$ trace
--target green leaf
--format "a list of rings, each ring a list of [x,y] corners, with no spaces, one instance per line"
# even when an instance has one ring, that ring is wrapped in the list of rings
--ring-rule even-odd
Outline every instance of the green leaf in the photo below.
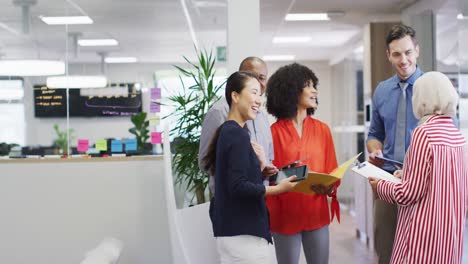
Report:
[[[199,51],[195,49],[198,61],[190,61],[184,55],[183,59],[188,63],[188,68],[184,68],[174,65],[179,72],[179,79],[182,86],[182,90],[179,94],[168,97],[169,104],[173,106],[175,110],[169,115],[176,117],[175,125],[170,131],[170,135],[179,137],[178,142],[175,146],[175,152],[173,158],[173,167],[175,174],[175,183],[184,187],[188,190],[194,190],[199,188],[206,189],[208,182],[208,178],[206,174],[202,172],[198,166],[198,154],[201,126],[205,115],[208,109],[219,99],[216,93],[223,87],[225,83],[215,86],[214,83],[216,59],[212,52],[205,50]],[[182,77],[190,78],[194,84],[187,86],[183,81]],[[167,118],[168,116],[162,117]]]

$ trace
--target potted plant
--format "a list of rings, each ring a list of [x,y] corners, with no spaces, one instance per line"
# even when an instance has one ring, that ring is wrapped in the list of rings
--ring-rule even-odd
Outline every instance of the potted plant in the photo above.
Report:
[[[204,117],[207,111],[219,98],[217,95],[218,91],[224,86],[224,83],[217,85],[213,84],[216,71],[214,67],[216,60],[212,53],[205,51],[196,51],[198,60],[196,63],[189,61],[185,56],[184,59],[189,65],[191,69],[184,69],[178,66],[173,65],[180,73],[179,77],[183,88],[179,94],[169,97],[168,99],[176,109],[171,115],[177,119],[176,124],[170,132],[171,135],[177,137],[178,143],[174,145],[173,168],[176,174],[175,183],[179,185],[186,185],[187,191],[194,191],[197,199],[198,204],[205,202],[205,190],[208,184],[208,176],[198,167],[198,154],[201,128]],[[193,80],[194,84],[188,87],[184,82],[182,76],[187,77]]]
[[[67,133],[67,131],[61,131],[59,128],[58,124],[54,124],[53,128],[56,134],[56,138],[54,140],[54,145],[58,147],[59,151],[60,154],[64,156],[68,156],[69,152],[68,139],[68,136],[71,142],[74,138],[73,133],[73,129],[69,129]]]
[[[140,112],[130,117],[134,127],[130,128],[128,131],[136,137],[137,141],[138,149],[140,152],[144,152],[149,150],[152,148],[149,148],[147,142],[150,136],[149,135],[149,122],[150,121],[146,120],[147,114],[146,112]]]

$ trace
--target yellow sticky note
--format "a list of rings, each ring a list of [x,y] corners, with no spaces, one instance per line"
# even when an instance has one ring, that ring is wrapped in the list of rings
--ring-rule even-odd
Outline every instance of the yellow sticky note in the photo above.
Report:
[[[149,125],[151,126],[155,126],[160,124],[160,119],[161,119],[159,115],[150,115],[149,118]]]
[[[103,139],[101,140],[96,140],[95,144],[95,148],[100,151],[107,151],[107,140]]]

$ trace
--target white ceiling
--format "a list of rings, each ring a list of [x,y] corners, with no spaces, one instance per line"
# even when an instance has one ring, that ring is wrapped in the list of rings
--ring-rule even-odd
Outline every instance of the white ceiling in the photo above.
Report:
[[[22,23],[21,8],[13,4],[13,0],[0,0],[0,56],[4,59],[31,58],[64,59],[68,56],[69,62],[100,62],[99,52],[106,52],[111,56],[136,56],[140,62],[163,63],[181,62],[183,54],[190,57],[194,50],[186,16],[180,0],[37,0],[36,4],[30,7],[31,26],[28,34],[22,34]],[[414,0],[260,0],[261,18],[261,49],[264,53],[257,55],[286,54],[296,55],[296,60],[331,60],[346,46],[359,45],[361,30],[366,23],[378,21],[396,21],[400,19],[401,10],[415,2]],[[208,49],[226,45],[226,0],[184,0],[200,46]],[[107,48],[80,47],[78,56],[73,55],[73,44],[67,36],[68,32],[80,32],[83,38],[116,38],[120,46]],[[343,11],[344,15],[335,17],[329,22],[285,22],[284,17],[289,12],[326,12],[329,11]],[[40,15],[51,16],[74,15],[89,15],[95,22],[91,25],[48,26],[39,19]],[[313,40],[305,44],[273,44],[272,39],[276,36],[311,36]]]

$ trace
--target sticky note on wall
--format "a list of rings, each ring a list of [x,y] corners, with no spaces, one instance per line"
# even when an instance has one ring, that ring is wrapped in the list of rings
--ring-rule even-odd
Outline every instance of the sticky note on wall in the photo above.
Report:
[[[88,151],[89,147],[89,140],[87,139],[79,139],[78,142],[77,147],[77,151],[80,152],[84,152]]]
[[[136,138],[132,138],[134,139],[125,139],[125,148],[127,152],[130,151],[137,151],[137,142]]]
[[[122,140],[112,140],[111,143],[111,152],[123,152],[123,147]]]
[[[107,151],[107,140],[103,139],[101,140],[96,140],[95,144],[95,148],[100,151]]]
[[[155,114],[151,114],[153,115],[150,115],[148,119],[149,119],[149,125],[151,126],[155,126],[160,124],[160,119],[161,119],[159,115]]]
[[[162,133],[160,132],[152,132],[151,135],[151,143],[154,144],[161,144],[162,142]]]
[[[150,91],[150,98],[153,99],[161,99],[161,89],[159,88],[151,88]]]
[[[156,101],[151,101],[150,104],[150,113],[156,113],[160,112],[160,102]]]

